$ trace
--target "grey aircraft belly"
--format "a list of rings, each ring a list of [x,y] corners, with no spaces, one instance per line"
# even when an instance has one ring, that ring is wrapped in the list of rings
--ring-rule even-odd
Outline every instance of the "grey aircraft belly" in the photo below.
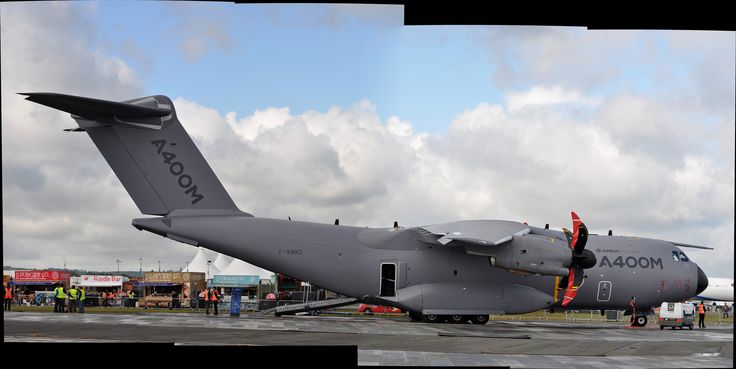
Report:
[[[255,217],[238,209],[179,121],[171,99],[160,95],[119,102],[52,93],[28,93],[26,99],[70,113],[80,127],[67,130],[87,132],[142,213],[156,217],[133,219],[132,226],[181,242],[214,250],[269,270],[276,271],[367,302],[398,307],[408,310],[412,318],[433,322],[448,319],[453,322],[486,323],[489,314],[515,314],[547,309],[609,309],[630,310],[631,296],[636,297],[636,325],[646,324],[646,314],[661,302],[687,300],[707,288],[707,278],[701,269],[684,254],[680,247],[704,247],[644,238],[588,234],[586,227],[573,211],[573,231],[557,231],[504,220],[470,220],[416,227],[367,228]]]

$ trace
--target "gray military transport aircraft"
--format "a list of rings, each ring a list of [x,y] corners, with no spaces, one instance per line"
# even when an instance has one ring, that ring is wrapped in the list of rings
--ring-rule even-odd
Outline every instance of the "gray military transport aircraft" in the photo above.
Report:
[[[132,226],[187,244],[204,247],[245,261],[268,270],[277,271],[368,303],[395,306],[407,310],[413,320],[485,324],[491,314],[519,314],[545,309],[612,309],[631,311],[630,298],[636,296],[634,325],[644,326],[652,309],[665,301],[680,301],[689,299],[706,289],[708,280],[704,272],[678,247],[704,247],[647,238],[589,234],[585,226],[573,211],[573,230],[556,231],[505,220],[469,220],[409,228],[373,228],[261,218],[239,210],[178,120],[172,101],[168,97],[159,95],[118,102],[52,93],[24,93],[28,100],[70,113],[80,127],[65,130],[87,132],[142,213],[156,217],[132,219]]]

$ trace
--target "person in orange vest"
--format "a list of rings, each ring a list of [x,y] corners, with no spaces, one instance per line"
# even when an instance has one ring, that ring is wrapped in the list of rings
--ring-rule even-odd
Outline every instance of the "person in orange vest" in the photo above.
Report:
[[[219,294],[218,290],[216,288],[212,288],[211,290],[210,297],[210,302],[213,304],[214,308],[214,315],[218,315],[218,310]]]
[[[101,306],[106,306],[107,302],[107,294],[104,290],[101,295],[101,301],[100,299]]]
[[[706,310],[705,312],[705,307],[702,300],[698,306],[699,322],[699,328],[706,328],[706,327],[704,322]]]
[[[4,311],[11,311],[12,300],[13,298],[12,289],[9,285],[5,285],[4,290],[5,288],[4,299]]]
[[[210,292],[209,288],[205,288],[204,292],[203,290],[204,299],[206,307],[206,315],[209,315],[210,304],[210,300],[209,295],[210,297]]]

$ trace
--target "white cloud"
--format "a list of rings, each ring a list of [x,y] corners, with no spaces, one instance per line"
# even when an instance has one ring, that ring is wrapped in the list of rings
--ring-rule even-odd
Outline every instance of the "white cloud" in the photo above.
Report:
[[[287,108],[268,108],[240,118],[232,112],[200,122],[188,119],[186,124],[228,126],[233,130],[210,130],[201,149],[242,208],[259,216],[329,222],[338,217],[344,225],[388,226],[395,220],[409,226],[461,219],[511,219],[569,227],[569,210],[575,209],[597,233],[613,228],[617,234],[639,235],[712,246],[727,253],[732,246],[721,241],[734,235],[724,224],[733,220],[733,168],[708,156],[710,142],[696,141],[686,148],[669,149],[673,160],[661,161],[654,150],[631,150],[632,141],[661,143],[678,138],[679,132],[666,130],[630,137],[620,135],[627,130],[610,123],[618,110],[621,120],[641,112],[610,108],[612,103],[624,108],[627,103],[603,101],[584,119],[563,106],[569,101],[591,101],[599,99],[555,87],[554,95],[565,97],[528,109],[482,103],[458,115],[444,136],[412,131],[411,123],[393,117],[381,122],[374,106],[365,100],[347,108],[334,107],[325,112],[311,111],[292,116]],[[659,106],[655,102],[637,96],[622,98],[635,106]],[[536,96],[544,87],[534,87],[516,96]],[[698,123],[682,117],[680,124],[686,129]],[[727,274],[728,265],[721,264],[715,269]],[[722,142],[732,146],[733,139]]]
[[[506,104],[509,110],[518,110],[528,107],[532,107],[546,105],[573,104],[579,104],[591,108],[595,108],[600,102],[601,98],[595,98],[585,97],[576,91],[566,91],[560,86],[553,86],[549,87],[541,86],[535,86],[531,89],[523,93],[510,93],[506,100]]]
[[[382,120],[370,100],[295,115],[288,107],[265,107],[254,112],[222,112],[183,97],[174,99],[179,118],[238,205],[258,216],[298,219],[328,223],[339,217],[343,225],[390,226],[395,219],[402,225],[417,225],[464,219],[514,219],[539,225],[570,226],[569,210],[576,209],[594,231],[647,236],[716,247],[720,255],[733,256],[734,151],[733,104],[721,105],[710,129],[700,123],[703,106],[673,105],[674,97],[629,94],[601,97],[588,92],[587,88],[556,83],[554,77],[561,69],[549,60],[581,66],[586,55],[572,48],[580,36],[563,33],[557,42],[549,35],[542,38],[542,53],[551,59],[530,68],[540,84],[506,95],[505,105],[483,102],[458,114],[444,134],[423,133],[397,115]],[[31,267],[59,266],[66,256],[71,267],[115,268],[114,259],[126,262],[120,268],[138,270],[138,258],[143,256],[145,270],[159,260],[171,267],[181,267],[197,250],[130,227],[130,218],[141,217],[133,202],[86,135],[60,132],[74,125],[69,115],[25,101],[14,92],[55,91],[111,99],[124,99],[145,95],[142,81],[131,68],[118,58],[100,53],[92,37],[96,29],[77,11],[85,5],[54,3],[49,6],[1,4],[2,50],[3,251],[6,262]],[[731,259],[701,256],[714,275],[729,276],[734,272]],[[596,78],[588,68],[584,74],[588,88]],[[615,75],[615,69],[603,69],[607,77]],[[585,45],[597,41],[584,36]]]
[[[192,63],[198,60],[208,51],[216,50],[223,51],[229,50],[232,46],[232,39],[225,25],[229,21],[230,15],[223,9],[206,4],[185,2],[176,2],[166,10],[172,14],[167,14],[174,22],[166,34],[169,39],[176,40],[177,48],[187,62]]]

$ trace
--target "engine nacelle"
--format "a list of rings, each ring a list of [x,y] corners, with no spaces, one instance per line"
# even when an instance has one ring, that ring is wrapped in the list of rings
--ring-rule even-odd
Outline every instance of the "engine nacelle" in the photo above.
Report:
[[[502,268],[516,273],[564,276],[568,276],[572,258],[572,250],[564,242],[548,237],[533,235],[526,235],[522,236],[515,236],[510,242],[487,248],[491,266]]]

